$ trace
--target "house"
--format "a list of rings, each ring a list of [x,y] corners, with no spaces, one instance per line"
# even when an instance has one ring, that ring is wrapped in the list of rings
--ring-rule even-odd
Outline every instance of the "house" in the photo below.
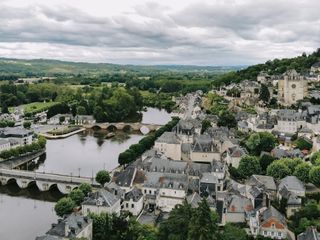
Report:
[[[277,123],[275,126],[275,130],[276,130],[282,133],[290,133],[294,134],[295,133],[306,124],[305,119],[301,112],[298,112],[294,110],[290,109],[282,109],[278,111],[277,119]]]
[[[279,102],[283,104],[283,105],[290,106],[297,103],[298,100],[301,100],[308,95],[308,88],[307,81],[305,77],[299,74],[294,70],[288,70],[288,71],[284,73],[280,79],[278,81],[278,98]]]
[[[293,176],[288,176],[280,180],[280,182],[278,186],[278,198],[281,199],[281,191],[285,188],[291,193],[299,197],[305,197],[305,187],[304,185],[297,177]]]
[[[10,148],[10,142],[6,139],[4,139],[0,138],[0,152],[4,151],[5,150],[9,150]]]
[[[76,115],[74,119],[75,123],[75,125],[88,125],[95,124],[96,122],[96,121],[92,115]]]
[[[219,182],[218,177],[217,177],[212,173],[203,173],[201,179],[200,178],[199,190],[200,196],[205,197],[211,196],[215,196],[217,191],[222,191],[223,189],[223,183]]]
[[[82,211],[84,215],[88,215],[91,213],[99,214],[103,212],[111,214],[115,213],[115,214],[119,215],[121,209],[120,198],[108,191],[104,189],[100,189],[100,190],[89,194],[89,196],[85,198],[82,204]]]
[[[245,222],[249,218],[250,214],[253,210],[253,206],[251,200],[242,195],[230,193],[226,193],[228,194],[222,198],[221,199],[218,195],[217,198],[217,211],[221,218],[221,224],[224,225],[228,222],[237,223],[241,223]]]
[[[225,152],[224,157],[224,161],[230,166],[234,166],[232,167],[238,168],[241,158],[247,155],[247,151],[243,148],[239,146],[235,146],[230,148]]]
[[[133,188],[133,189],[125,194],[121,207],[122,211],[127,211],[131,213],[132,215],[137,216],[141,213],[142,209],[143,209],[144,201],[143,195],[141,189],[135,188]]]
[[[156,199],[156,204],[157,208],[158,208],[164,212],[169,212],[178,204],[182,204],[186,197],[186,193],[188,186],[188,179],[186,175],[184,174],[168,174],[168,173],[163,175],[163,177],[160,177],[159,182],[160,180],[160,185],[158,193]]]
[[[0,138],[2,138],[8,140],[8,141],[13,143],[15,143],[10,145],[18,145],[22,146],[31,144],[32,143],[33,131],[27,130],[22,128],[14,127],[7,127],[0,130]]]
[[[131,166],[129,166],[120,172],[118,172],[114,173],[113,180],[113,182],[123,190],[126,192],[130,191],[132,189],[133,183],[134,180],[137,172],[137,169],[133,166],[129,165]]]
[[[173,132],[164,132],[155,142],[154,148],[156,149],[157,153],[159,153],[164,155],[169,158],[173,160],[181,160],[181,141],[177,134]]]
[[[78,213],[73,213],[67,217],[63,219],[59,219],[57,224],[52,224],[52,228],[47,232],[45,236],[37,237],[36,240],[51,240],[55,239],[60,240],[68,240],[82,238],[89,240],[92,240],[92,232],[93,224],[91,219],[86,216],[83,216]]]
[[[262,188],[267,195],[269,201],[270,200],[276,200],[277,188],[274,178],[270,176],[260,175],[253,175],[246,181],[246,185],[251,186],[256,186]]]
[[[314,63],[311,67],[311,68],[310,72],[314,75],[320,74],[320,62],[318,62]]]
[[[193,136],[196,134],[200,135],[202,126],[201,122],[197,120],[191,119],[181,119],[174,128],[174,130],[183,143],[192,143],[193,141]]]
[[[220,153],[218,148],[213,142],[210,136],[211,135],[201,135],[195,137],[193,145],[191,147],[190,156],[190,160],[196,162],[205,162],[210,163],[214,160],[220,160],[221,158]]]
[[[47,123],[51,125],[59,125],[57,124],[68,125],[70,123],[73,118],[74,117],[70,114],[58,114],[54,116],[52,116],[52,117],[48,119]]]
[[[287,237],[287,231],[288,231],[285,217],[277,210],[273,207],[272,206],[260,212],[258,210],[255,217],[251,217],[250,220],[250,228],[252,235],[256,236],[260,235],[274,239],[286,239]]]
[[[320,232],[319,234],[316,228],[317,227],[308,227],[306,231],[302,233],[297,236],[297,240],[320,240]]]

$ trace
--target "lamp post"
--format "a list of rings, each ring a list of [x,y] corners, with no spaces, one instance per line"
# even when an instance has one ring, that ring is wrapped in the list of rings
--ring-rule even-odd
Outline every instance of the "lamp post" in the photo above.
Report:
[[[81,168],[79,166],[78,170],[79,174],[79,178],[80,178],[80,174]]]

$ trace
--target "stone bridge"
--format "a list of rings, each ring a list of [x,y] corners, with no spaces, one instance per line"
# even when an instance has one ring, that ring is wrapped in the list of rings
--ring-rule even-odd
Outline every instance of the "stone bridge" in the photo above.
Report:
[[[93,186],[98,186],[98,185],[93,178],[85,177],[81,177],[65,175],[56,174],[42,173],[27,171],[18,170],[0,169],[0,180],[2,185],[6,185],[10,182],[15,181],[19,187],[23,189],[28,187],[32,184],[36,184],[40,191],[46,191],[50,190],[54,186],[58,188],[61,193],[66,194],[70,193],[74,189],[82,183],[87,183]]]
[[[139,122],[135,123],[129,123],[119,122],[117,123],[99,123],[84,125],[85,128],[95,128],[107,130],[111,131],[118,130],[136,131],[140,131],[144,128],[146,128],[150,131],[155,131],[164,125],[154,124],[148,124]]]

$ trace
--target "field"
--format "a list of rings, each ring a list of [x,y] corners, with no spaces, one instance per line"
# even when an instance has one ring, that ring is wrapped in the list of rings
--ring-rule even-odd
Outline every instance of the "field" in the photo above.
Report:
[[[33,102],[35,103],[26,104],[18,106],[18,108],[22,108],[23,109],[25,114],[33,114],[41,112],[46,110],[52,106],[57,104],[60,102]],[[15,108],[16,107],[10,107],[9,110],[11,112],[13,112]]]

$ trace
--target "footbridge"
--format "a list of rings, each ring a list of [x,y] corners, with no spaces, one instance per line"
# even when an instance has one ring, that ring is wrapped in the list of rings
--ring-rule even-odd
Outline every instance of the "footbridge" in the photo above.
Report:
[[[140,131],[144,128],[147,128],[150,132],[155,131],[164,125],[156,124],[150,124],[138,122],[136,123],[131,123],[119,122],[117,123],[99,123],[84,125],[85,128],[94,128],[107,130],[111,131],[118,130],[136,131]]]
[[[23,189],[28,187],[32,184],[36,184],[40,191],[49,191],[52,187],[56,186],[62,194],[66,194],[70,193],[74,189],[78,187],[82,183],[87,183],[93,186],[98,186],[99,184],[95,182],[93,178],[85,177],[78,177],[67,175],[54,174],[33,172],[29,171],[15,170],[4,169],[0,169],[0,181],[2,185],[6,185],[10,182],[15,181],[19,187]]]

